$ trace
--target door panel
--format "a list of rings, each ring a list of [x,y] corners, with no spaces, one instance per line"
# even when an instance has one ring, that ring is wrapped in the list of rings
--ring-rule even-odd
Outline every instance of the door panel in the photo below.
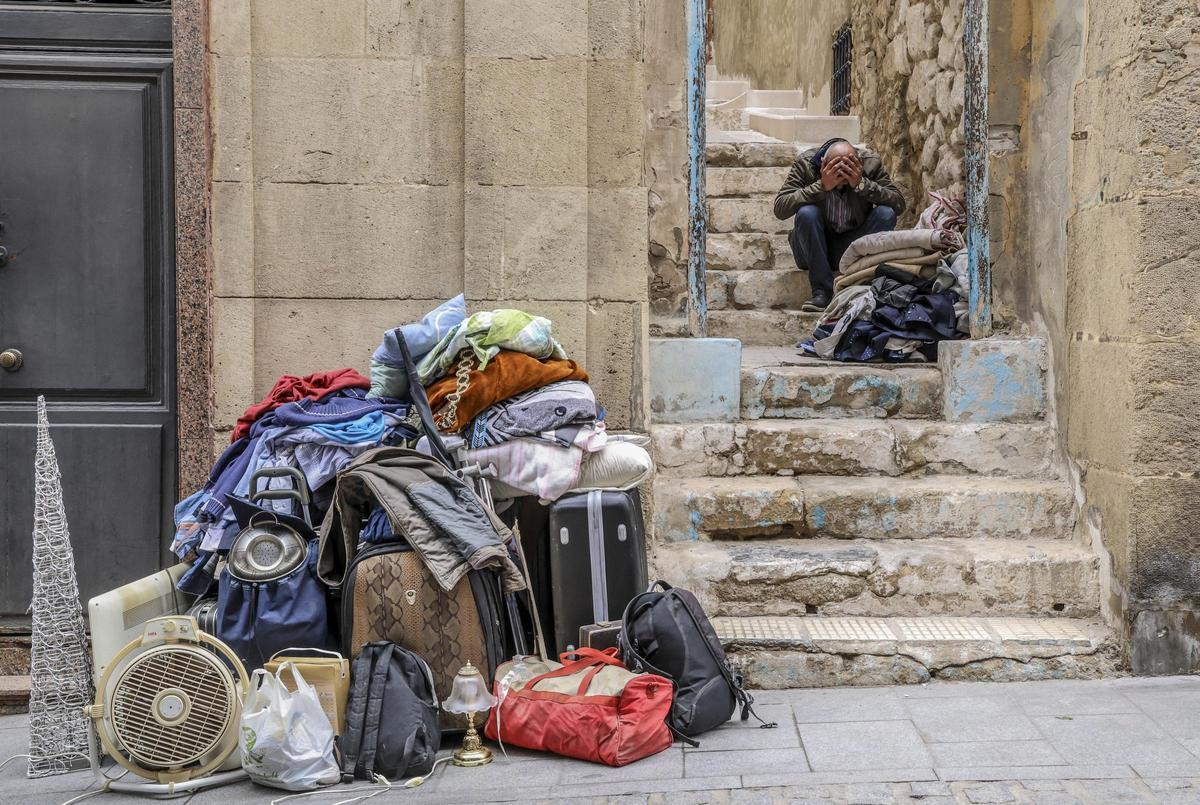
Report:
[[[30,598],[35,398],[45,394],[83,598],[154,571],[165,561],[176,474],[174,367],[174,265],[171,66],[169,55],[12,49],[4,42],[6,9],[0,8],[0,243],[11,255],[0,271],[0,349],[19,348],[25,360],[18,372],[0,371],[0,627],[21,625]]]
[[[160,565],[157,535],[161,533],[163,492],[161,473],[146,471],[160,468],[167,446],[163,425],[60,424],[50,422],[62,478],[64,502],[83,600],[106,590],[155,571]],[[12,470],[0,486],[0,512],[4,513],[6,525],[4,557],[0,562],[0,591],[10,615],[27,607],[32,592],[31,559],[33,508],[35,425],[0,425],[0,464]]]
[[[0,75],[0,108],[21,112],[0,117],[0,142],[22,144],[18,147],[0,149],[0,212],[5,216],[3,241],[11,255],[0,276],[0,345],[21,349],[25,363],[21,370],[0,378],[0,398],[27,398],[31,390],[43,390],[60,398],[135,397],[153,399],[152,347],[158,310],[155,277],[161,268],[147,242],[151,222],[145,172],[145,126],[153,98],[143,80],[86,82],[52,78],[7,80]]]

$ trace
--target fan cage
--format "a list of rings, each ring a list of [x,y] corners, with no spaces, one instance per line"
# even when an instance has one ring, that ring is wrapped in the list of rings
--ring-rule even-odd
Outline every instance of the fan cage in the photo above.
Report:
[[[116,681],[111,699],[110,720],[114,734],[131,759],[153,770],[173,770],[198,761],[217,748],[228,728],[235,709],[236,691],[231,676],[218,657],[206,649],[182,645],[168,645],[154,648],[132,659]],[[177,723],[164,725],[154,716],[154,702],[159,693],[169,689],[182,691],[188,702],[189,714]]]

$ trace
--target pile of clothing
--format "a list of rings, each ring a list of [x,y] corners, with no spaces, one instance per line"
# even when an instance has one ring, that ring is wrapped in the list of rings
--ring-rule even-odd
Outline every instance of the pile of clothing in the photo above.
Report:
[[[303,474],[318,517],[329,505],[336,475],[362,453],[382,445],[403,444],[419,435],[409,419],[410,403],[389,397],[368,397],[369,380],[354,369],[348,368],[300,377],[282,376],[263,400],[247,408],[236,424],[231,443],[213,465],[206,485],[179,503],[175,510],[176,531],[171,548],[178,557],[194,563],[180,588],[199,595],[209,588],[215,563],[207,560],[228,549],[240,529],[230,500],[250,498],[255,474],[267,468],[297,467]],[[264,499],[260,505],[288,515],[311,516],[310,512],[296,511],[294,501]],[[285,477],[268,478],[262,489],[291,489]]]
[[[966,218],[961,201],[932,194],[935,202],[923,213],[915,229],[880,232],[853,241],[841,260],[835,295],[821,317],[812,337],[798,345],[803,351],[821,358],[853,362],[935,360],[939,341],[967,337],[968,261],[963,240]]]
[[[652,472],[652,462],[642,446],[644,439],[608,435],[604,413],[587,381],[587,373],[571,359],[553,335],[550,320],[508,308],[467,315],[461,294],[427,314],[422,321],[401,328],[440,431],[446,436],[462,439],[463,462],[495,469],[490,489],[499,501],[532,495],[548,503],[569,492],[597,488],[628,489],[638,485]],[[372,395],[379,398],[407,395],[408,383],[395,332],[387,334],[371,360]]]

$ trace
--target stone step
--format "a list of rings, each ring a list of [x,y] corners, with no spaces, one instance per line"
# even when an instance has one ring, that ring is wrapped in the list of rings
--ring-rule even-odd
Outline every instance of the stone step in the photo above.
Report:
[[[853,142],[858,142],[860,138],[860,119],[856,116],[839,116],[813,115],[789,109],[748,109],[748,128],[782,141],[804,141],[822,143],[829,139],[837,137]]]
[[[786,234],[746,233],[708,233],[706,240],[707,269],[712,270],[783,270],[796,268]]]
[[[662,477],[817,474],[891,476],[933,474],[1001,476],[1023,478],[1058,478],[1053,428],[1045,424],[959,423],[920,420],[844,419],[752,420],[739,423],[696,423],[684,425],[653,425],[650,430],[657,471]]]
[[[931,680],[1005,682],[1050,679],[1082,679],[1119,675],[1119,649],[1108,627],[1092,620],[1021,617],[1005,618],[867,618],[815,617],[801,618],[743,617],[713,619],[713,626],[724,645],[732,665],[741,672],[748,687],[771,690],[807,687],[872,686],[925,683]],[[769,701],[769,694],[763,694],[759,702]]]
[[[1072,534],[1074,500],[1070,487],[1063,481],[939,475],[911,478],[812,475],[795,477],[761,476],[659,478],[654,481],[654,533],[658,540],[675,541],[721,538],[736,539],[778,535],[831,539],[918,540],[940,538],[973,539],[1065,539]]]
[[[819,313],[794,310],[711,310],[709,316],[709,336],[719,338],[736,338],[747,346],[789,347],[803,339],[810,337],[819,319]]]
[[[7,715],[27,712],[31,687],[31,677],[27,675],[0,675],[0,715]]]
[[[706,272],[709,310],[749,310],[796,309],[811,297],[811,291],[807,273],[792,267],[784,270],[710,271]]]
[[[885,417],[930,418],[940,417],[942,412],[942,376],[935,364],[855,364],[824,361],[805,356],[797,349],[762,349],[753,346],[743,349],[741,408],[743,419],[774,418]],[[811,314],[812,318],[795,330],[795,342],[810,337],[819,314]],[[749,311],[729,311],[730,316],[745,316]],[[761,333],[757,342],[742,342],[762,345],[766,333]],[[756,332],[747,326],[748,335]]]
[[[769,141],[765,142],[710,142],[706,143],[706,164],[708,168],[721,167],[743,167],[747,168],[764,167],[790,167],[800,153],[814,144]]]
[[[1035,615],[1041,617],[1094,617],[1099,609],[1099,560],[1090,550],[1071,541],[958,540],[936,539],[919,541],[821,540],[788,539],[746,542],[702,542],[655,544],[651,559],[656,575],[695,593],[710,616],[791,616],[807,614],[888,617]]]
[[[707,201],[708,217],[708,232],[713,233],[731,233],[736,232],[751,233],[784,234],[792,229],[792,220],[778,220],[773,213],[774,196],[770,194],[759,194],[754,196],[735,198],[712,198]]]
[[[759,194],[776,194],[785,183],[789,167],[746,168],[742,167],[725,168],[719,167],[707,167],[705,177],[706,193],[709,198],[722,197],[735,197]]]

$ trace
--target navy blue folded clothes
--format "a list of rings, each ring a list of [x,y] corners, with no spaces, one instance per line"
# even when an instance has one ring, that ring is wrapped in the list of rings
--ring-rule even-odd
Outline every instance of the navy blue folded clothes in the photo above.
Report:
[[[395,533],[385,510],[377,504],[372,506],[368,517],[359,535],[359,541],[371,544],[380,544],[401,541],[403,538]]]
[[[588,384],[582,381],[559,381],[518,394],[494,404],[475,417],[469,430],[469,442],[472,449],[495,446],[516,438],[533,437],[568,426],[594,422],[597,417],[597,406],[594,394]]]
[[[387,398],[367,398],[364,390],[357,388],[335,391],[317,400],[307,399],[282,405],[275,409],[275,425],[285,427],[300,427],[318,424],[333,424],[357,420],[370,413],[379,412],[395,413],[400,418],[406,417],[409,409],[408,402]]]

